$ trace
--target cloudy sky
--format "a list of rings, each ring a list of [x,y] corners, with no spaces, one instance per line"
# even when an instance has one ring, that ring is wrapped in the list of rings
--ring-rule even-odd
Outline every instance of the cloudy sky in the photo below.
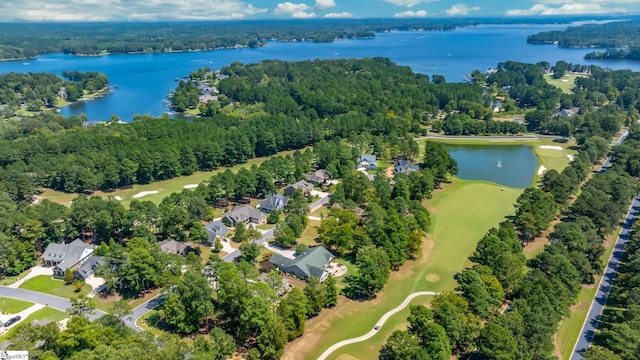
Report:
[[[0,0],[0,21],[60,21],[185,20],[264,19],[346,18],[435,17],[470,16],[513,16],[630,13],[640,13],[640,0],[296,0],[288,1],[266,0],[55,0]]]

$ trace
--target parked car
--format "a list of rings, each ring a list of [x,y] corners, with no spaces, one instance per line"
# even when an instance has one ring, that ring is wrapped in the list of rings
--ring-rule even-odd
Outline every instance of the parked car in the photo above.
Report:
[[[5,322],[4,326],[7,327],[8,327],[21,320],[21,318],[20,316],[16,316],[12,318],[11,318]]]

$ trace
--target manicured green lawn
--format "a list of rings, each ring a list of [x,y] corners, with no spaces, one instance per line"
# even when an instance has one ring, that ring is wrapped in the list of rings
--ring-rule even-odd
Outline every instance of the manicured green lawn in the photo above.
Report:
[[[11,338],[16,328],[24,324],[28,324],[35,320],[40,320],[47,319],[53,322],[57,322],[62,320],[68,317],[68,315],[60,311],[50,308],[43,308],[37,311],[36,311],[30,315],[18,325],[11,328],[4,334],[0,338],[1,339],[7,339]]]
[[[586,77],[586,75],[576,74],[565,74],[562,78],[558,79],[553,79],[551,74],[544,74],[544,78],[548,83],[557,87],[561,89],[565,94],[572,94],[571,89],[575,88],[575,82],[576,78],[581,77]]]
[[[311,349],[306,346],[296,347],[292,343],[292,351],[305,351],[296,355],[306,358],[316,358],[329,346],[339,341],[362,335],[374,327],[380,316],[400,304],[408,294],[418,291],[437,291],[452,290],[455,285],[453,275],[469,264],[468,257],[473,252],[478,241],[490,228],[496,226],[514,211],[513,205],[523,189],[505,188],[501,191],[502,186],[485,182],[456,180],[453,184],[446,185],[446,189],[437,191],[431,200],[425,202],[432,216],[431,240],[423,251],[423,258],[406,263],[400,271],[393,273],[385,288],[372,302],[361,302],[345,301],[343,308],[331,309],[325,319],[322,315],[316,322],[319,326],[309,326],[306,334],[299,341],[305,341],[305,337],[318,337],[312,341],[318,345]],[[384,335],[388,330],[403,326],[406,319],[406,313],[391,318],[381,330]],[[379,349],[386,340],[386,336],[376,336],[362,344],[353,347],[364,346],[358,349]],[[334,359],[346,352],[341,348],[330,357]],[[375,353],[368,351],[359,356],[375,357]],[[423,301],[420,297],[415,301]]]
[[[92,288],[89,285],[85,284],[79,292],[75,292],[75,288],[74,285],[65,285],[62,280],[53,279],[49,276],[45,275],[41,275],[30,279],[19,286],[19,288],[41,292],[69,299],[70,298],[89,294]]]
[[[588,287],[583,287],[579,292],[576,304],[571,310],[570,315],[563,319],[556,334],[556,347],[562,355],[562,359],[570,359],[573,348],[580,334],[584,321],[587,316],[590,306],[596,294],[601,276],[597,275],[595,285]],[[606,264],[613,250],[617,235],[620,229],[617,228],[614,236],[610,236],[604,253],[601,258],[602,264]]]
[[[29,302],[8,298],[0,297],[0,312],[4,313],[13,314],[20,312],[30,307],[35,304]]]
[[[168,334],[168,332],[160,328],[159,322],[160,318],[160,311],[156,310],[152,310],[138,319],[136,324],[153,335],[155,336],[166,335]]]
[[[94,195],[105,197],[119,197],[124,206],[128,207],[135,195],[142,192],[157,191],[157,193],[139,197],[138,200],[143,201],[151,201],[158,204],[166,197],[172,193],[183,191],[185,186],[197,184],[210,179],[213,175],[230,169],[235,172],[242,168],[249,168],[253,165],[259,165],[270,157],[262,157],[249,160],[248,162],[228,168],[226,167],[211,171],[205,172],[197,172],[192,175],[173,178],[168,180],[155,182],[150,184],[140,185],[135,185],[128,189],[120,189],[110,192],[95,191]],[[51,201],[67,205],[78,195],[74,193],[70,194],[50,189],[44,189],[44,193],[40,195],[42,199],[47,199]],[[274,156],[283,156],[293,154],[294,151],[283,151]]]

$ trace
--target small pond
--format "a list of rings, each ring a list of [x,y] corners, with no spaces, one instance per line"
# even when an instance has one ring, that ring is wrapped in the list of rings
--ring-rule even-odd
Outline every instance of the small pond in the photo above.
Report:
[[[445,148],[449,151],[450,155],[458,162],[459,171],[457,177],[466,180],[481,180],[488,181],[511,187],[523,188],[531,186],[534,175],[538,167],[538,160],[530,146],[512,145],[459,145],[445,144]]]

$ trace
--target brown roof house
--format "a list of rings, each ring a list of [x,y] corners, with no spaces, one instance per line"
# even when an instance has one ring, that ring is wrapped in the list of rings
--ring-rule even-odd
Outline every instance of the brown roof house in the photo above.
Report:
[[[325,170],[323,168],[305,176],[308,182],[313,184],[316,185],[322,185],[330,180],[330,178],[329,173]]]
[[[197,250],[189,244],[180,242],[173,240],[165,240],[158,242],[158,244],[163,252],[167,253],[171,253],[186,256],[189,252]]]
[[[55,276],[64,276],[65,271],[68,269],[74,270],[90,257],[93,253],[94,249],[94,245],[87,245],[79,239],[77,239],[68,244],[62,243],[58,244],[54,243],[49,244],[42,255],[42,259],[45,266],[52,266],[54,267],[53,271]]]
[[[283,192],[284,194],[285,195],[290,197],[294,194],[296,190],[300,189],[305,196],[310,196],[312,191],[313,191],[313,184],[303,180],[297,182],[286,187]]]

